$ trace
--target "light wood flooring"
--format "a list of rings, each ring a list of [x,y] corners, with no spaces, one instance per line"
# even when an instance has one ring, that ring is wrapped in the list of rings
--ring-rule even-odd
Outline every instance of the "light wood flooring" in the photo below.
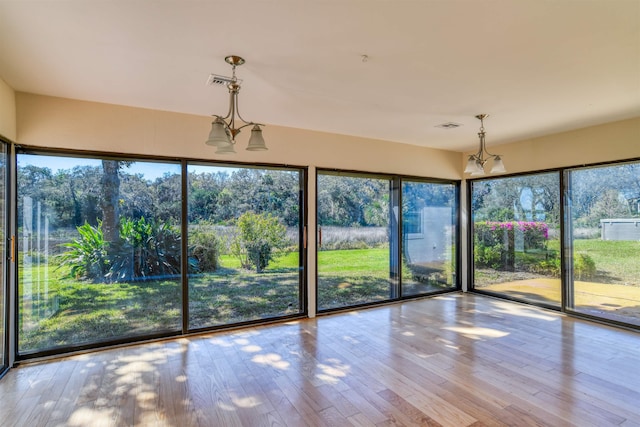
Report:
[[[0,380],[0,426],[296,426],[535,426],[640,426],[640,334],[567,317],[546,310],[471,294],[457,294],[273,325],[132,346],[17,367]]]

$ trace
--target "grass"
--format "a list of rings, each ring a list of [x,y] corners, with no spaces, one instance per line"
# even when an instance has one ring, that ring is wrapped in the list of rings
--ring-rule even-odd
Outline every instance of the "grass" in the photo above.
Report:
[[[129,283],[97,284],[69,279],[65,268],[58,268],[52,263],[26,269],[20,268],[20,323],[19,344],[21,353],[151,333],[181,329],[181,279]],[[241,269],[238,261],[231,256],[221,256],[220,261],[221,268],[215,273],[191,276],[189,282],[190,327],[198,328],[293,314],[300,312],[298,253],[289,253],[277,259],[261,274]],[[389,299],[392,284],[389,279],[389,248],[325,251],[318,252],[318,304],[321,310]],[[576,292],[584,298],[591,293],[593,300],[582,300],[585,307],[594,307],[640,318],[640,242],[613,242],[594,240],[576,240],[575,251],[589,254],[594,260],[598,270],[597,279],[604,281],[600,288],[576,282]],[[531,283],[531,277],[500,284],[502,272],[486,271],[488,282],[497,292],[514,293],[525,298],[559,302],[559,278],[546,283],[542,277]],[[435,283],[413,283],[409,269],[404,268],[405,293],[410,294],[447,288]],[[31,277],[31,297],[22,292]]]
[[[588,254],[595,262],[597,272],[595,281],[602,283],[613,283],[627,285],[640,286],[640,241],[604,241],[597,239],[592,239],[588,240],[574,240],[574,252]]]
[[[145,334],[181,329],[181,288],[179,279],[128,283],[96,284],[67,278],[68,268],[55,266],[53,258],[50,264],[35,265],[28,269],[21,268],[20,352],[26,352]],[[189,319],[191,328],[201,328],[298,313],[301,309],[298,286],[300,273],[297,253],[288,253],[272,262],[263,274],[241,269],[238,259],[227,255],[220,257],[220,269],[214,273],[194,275],[189,278]],[[319,252],[320,265],[318,298],[321,308],[329,308],[387,299],[390,291],[388,264],[390,250],[383,248]],[[32,290],[29,298],[25,297],[23,290],[30,276]]]
[[[48,283],[40,282],[40,287],[34,285],[30,299],[21,292],[20,329],[19,344],[21,352],[111,339],[160,331],[175,330],[180,326],[180,284],[178,280],[129,283],[97,284],[76,281],[62,278],[62,272],[54,271]]]
[[[363,249],[384,247],[389,245],[388,227],[350,227],[322,226],[322,250]]]
[[[318,252],[318,284],[317,301],[319,309],[327,309],[360,304],[388,299],[390,295],[389,264],[389,249],[383,248],[376,249],[361,249],[322,251]]]
[[[361,249],[322,251],[318,252],[318,290],[317,303],[320,310],[349,306],[390,299],[393,284],[390,279],[389,262],[390,253],[388,248],[372,248],[370,249]],[[445,289],[450,286],[441,284],[434,280],[414,279],[410,268],[404,266],[403,271],[403,289],[404,295],[413,295]]]
[[[318,252],[318,274],[324,274],[334,275],[349,274],[367,272],[367,274],[389,276],[389,248],[374,248],[372,249],[360,249],[342,250],[322,251]]]
[[[276,272],[267,272],[259,274],[240,271],[227,271],[228,275],[223,271],[219,273],[205,275],[189,279],[189,319],[190,327],[195,329],[212,326],[221,325],[298,313],[301,309],[298,289],[299,277],[297,272],[284,273]]]
[[[20,290],[19,351],[26,352],[166,331],[181,330],[181,286],[179,277],[169,280],[155,280],[127,283],[92,283],[68,278],[69,268],[57,266],[53,258],[49,264],[35,264],[27,269],[21,268]],[[300,310],[298,286],[299,280],[297,253],[283,256],[271,264],[265,273],[259,274],[239,268],[239,262],[232,257],[222,257],[222,267],[216,273],[192,276],[189,281],[190,309],[190,328],[199,328],[296,313]],[[27,287],[32,290],[25,294]]]

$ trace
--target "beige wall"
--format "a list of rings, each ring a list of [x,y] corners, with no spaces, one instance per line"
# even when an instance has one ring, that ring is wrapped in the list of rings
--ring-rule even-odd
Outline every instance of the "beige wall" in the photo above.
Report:
[[[490,152],[501,154],[506,167],[509,173],[523,172],[570,166],[574,166],[625,159],[640,158],[640,117],[632,119],[615,122],[551,135],[504,145],[490,147]],[[471,152],[463,155],[462,168],[466,167],[466,161]]]
[[[248,128],[239,138],[238,154],[223,156],[214,154],[215,148],[204,144],[210,129],[210,117],[198,116],[80,101],[22,93],[17,93],[18,142],[23,145],[91,150],[124,153],[281,164],[392,173],[438,178],[461,179],[460,169],[461,153],[425,148],[404,144],[276,126],[266,126],[263,132],[270,151],[264,152],[250,152],[244,151],[249,134]]]
[[[16,140],[16,103],[14,90],[10,87],[0,78],[0,136],[8,139],[14,141]]]

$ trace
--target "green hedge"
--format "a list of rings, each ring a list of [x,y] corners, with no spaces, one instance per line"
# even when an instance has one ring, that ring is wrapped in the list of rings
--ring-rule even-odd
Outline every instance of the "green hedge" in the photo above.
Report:
[[[548,225],[543,222],[536,222],[514,221],[504,222],[484,221],[474,223],[474,261],[477,267],[513,271],[517,269],[535,272],[542,272],[555,275],[559,273],[559,263],[556,267],[554,259],[558,255],[547,250],[548,232]],[[521,237],[523,246],[521,250],[516,251],[516,237],[518,233],[518,241]]]

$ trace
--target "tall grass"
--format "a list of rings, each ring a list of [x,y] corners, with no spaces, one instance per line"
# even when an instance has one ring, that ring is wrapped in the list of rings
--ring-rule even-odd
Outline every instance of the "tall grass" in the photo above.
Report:
[[[350,249],[384,248],[388,247],[389,239],[389,229],[385,227],[340,227],[331,226],[327,227],[321,227],[322,233],[322,244],[319,249],[323,251],[329,250]]]

